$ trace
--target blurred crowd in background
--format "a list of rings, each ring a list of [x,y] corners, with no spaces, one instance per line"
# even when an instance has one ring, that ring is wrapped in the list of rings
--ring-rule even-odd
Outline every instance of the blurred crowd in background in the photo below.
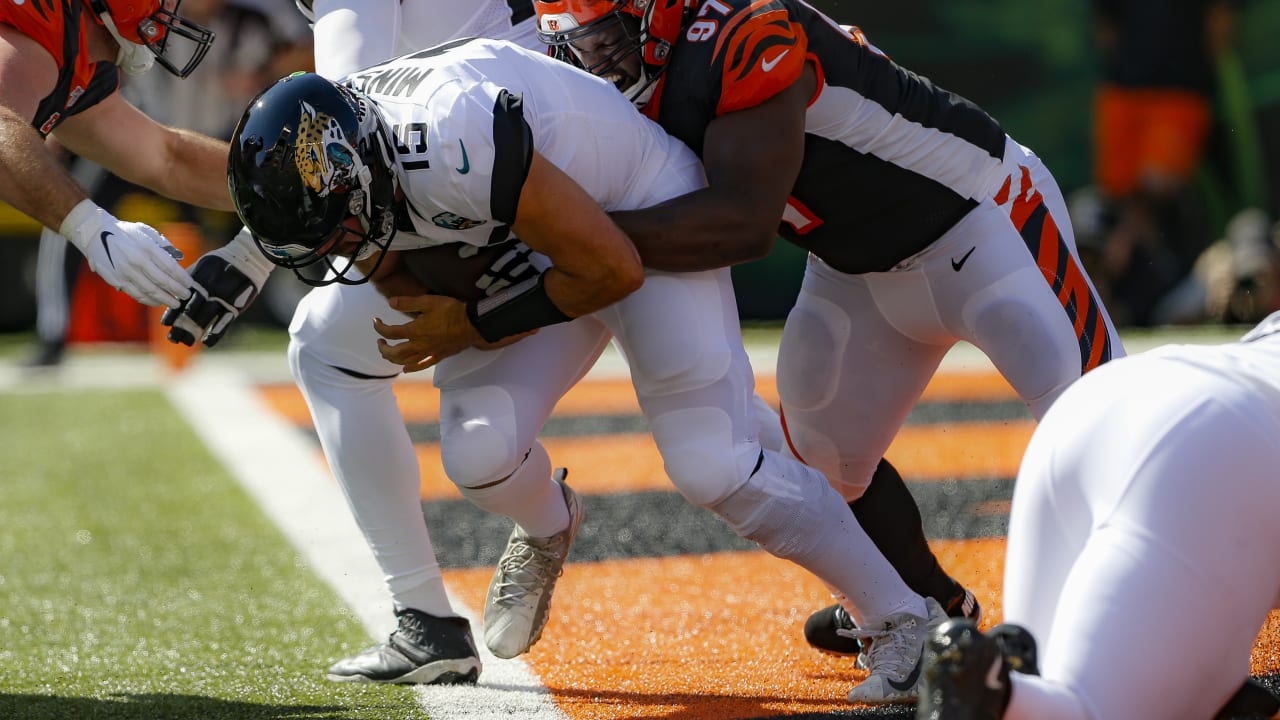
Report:
[[[1042,156],[1067,194],[1080,253],[1116,323],[1122,327],[1254,322],[1280,306],[1280,47],[1270,29],[1280,27],[1280,0],[907,0],[898,3],[810,0],[842,23],[860,25],[877,47],[941,85],[972,99],[1002,120],[1008,131]],[[125,82],[124,91],[135,104],[162,122],[227,138],[251,96],[280,76],[313,67],[310,28],[291,0],[182,0],[183,14],[214,29],[218,37],[203,64],[185,81],[156,70]],[[0,332],[36,333],[31,364],[57,365],[68,345],[101,341],[141,342],[157,331],[152,313],[82,269],[84,259],[64,242],[7,207],[0,206],[0,241],[9,261],[0,265]],[[240,226],[234,215],[199,211],[159,199],[70,156],[74,174],[109,211],[157,226],[186,251],[188,261],[229,240]],[[797,291],[804,260],[794,246],[779,242],[770,258],[734,270],[743,320],[781,320]],[[288,273],[276,273],[240,323],[285,326],[306,287]]]

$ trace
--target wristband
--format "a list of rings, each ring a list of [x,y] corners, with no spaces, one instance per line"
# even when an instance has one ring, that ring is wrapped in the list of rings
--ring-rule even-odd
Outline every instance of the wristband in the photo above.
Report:
[[[90,199],[86,198],[75,205],[62,221],[58,230],[59,234],[71,241],[83,252],[85,248],[80,246],[82,241],[75,231],[81,226],[95,217],[100,210],[99,206]]]
[[[257,285],[261,286],[263,280],[277,267],[260,249],[252,237],[251,231],[246,227],[242,227],[240,231],[225,245],[223,253],[231,264],[238,267],[247,266],[255,273],[252,277]]]
[[[492,343],[507,337],[550,325],[568,321],[573,319],[561,311],[551,300],[546,292],[543,274],[508,287],[488,297],[466,303],[467,317],[485,341]]]

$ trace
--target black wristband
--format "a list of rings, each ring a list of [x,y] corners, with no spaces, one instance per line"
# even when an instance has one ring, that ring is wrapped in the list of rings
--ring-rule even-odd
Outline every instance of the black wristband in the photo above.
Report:
[[[469,301],[466,306],[467,317],[486,342],[495,342],[507,337],[550,325],[568,321],[573,319],[555,306],[547,294],[544,283],[544,275],[540,274],[535,278],[531,278],[504,289],[491,296],[477,300]]]

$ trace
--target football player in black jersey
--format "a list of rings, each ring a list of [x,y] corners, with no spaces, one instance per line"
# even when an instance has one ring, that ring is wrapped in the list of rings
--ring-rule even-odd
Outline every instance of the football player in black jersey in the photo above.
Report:
[[[810,252],[802,288],[782,335],[777,372],[787,442],[798,457],[822,470],[849,503],[855,515],[913,589],[940,601],[951,614],[978,618],[977,600],[944,572],[925,540],[919,509],[884,453],[946,353],[961,339],[981,348],[1039,419],[1059,393],[1085,372],[1124,353],[1115,329],[1079,261],[1062,194],[1048,169],[981,108],[895,63],[855,28],[842,25],[798,0],[536,0],[540,35],[559,57],[614,82],[642,111],[692,148],[704,162],[710,185],[656,207],[613,214],[651,268],[689,271],[764,258],[778,234]],[[815,613],[805,627],[808,640],[820,649],[848,654],[858,647],[838,632],[852,625],[838,604]]]

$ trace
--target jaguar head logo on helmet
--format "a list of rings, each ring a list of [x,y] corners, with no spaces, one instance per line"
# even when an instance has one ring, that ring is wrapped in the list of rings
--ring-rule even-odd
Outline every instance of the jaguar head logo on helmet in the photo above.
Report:
[[[213,31],[179,15],[180,0],[85,0],[98,24],[105,26],[121,47],[116,64],[127,73],[137,75],[146,71],[156,62],[176,76],[184,78],[191,74],[204,58],[214,39]]]
[[[623,94],[640,108],[651,98],[690,5],[691,0],[534,0],[538,21],[537,37],[550,46],[554,56],[613,82]]]
[[[360,284],[368,278],[351,272],[356,262],[388,249],[395,234],[394,205],[398,184],[394,167],[394,151],[375,107],[363,94],[312,73],[295,73],[276,82],[252,100],[232,134],[227,180],[239,216],[251,232],[260,249],[274,264],[292,269],[309,285]],[[308,276],[300,270],[323,260],[327,272],[323,280]],[[334,258],[344,258],[346,263],[334,263]]]

